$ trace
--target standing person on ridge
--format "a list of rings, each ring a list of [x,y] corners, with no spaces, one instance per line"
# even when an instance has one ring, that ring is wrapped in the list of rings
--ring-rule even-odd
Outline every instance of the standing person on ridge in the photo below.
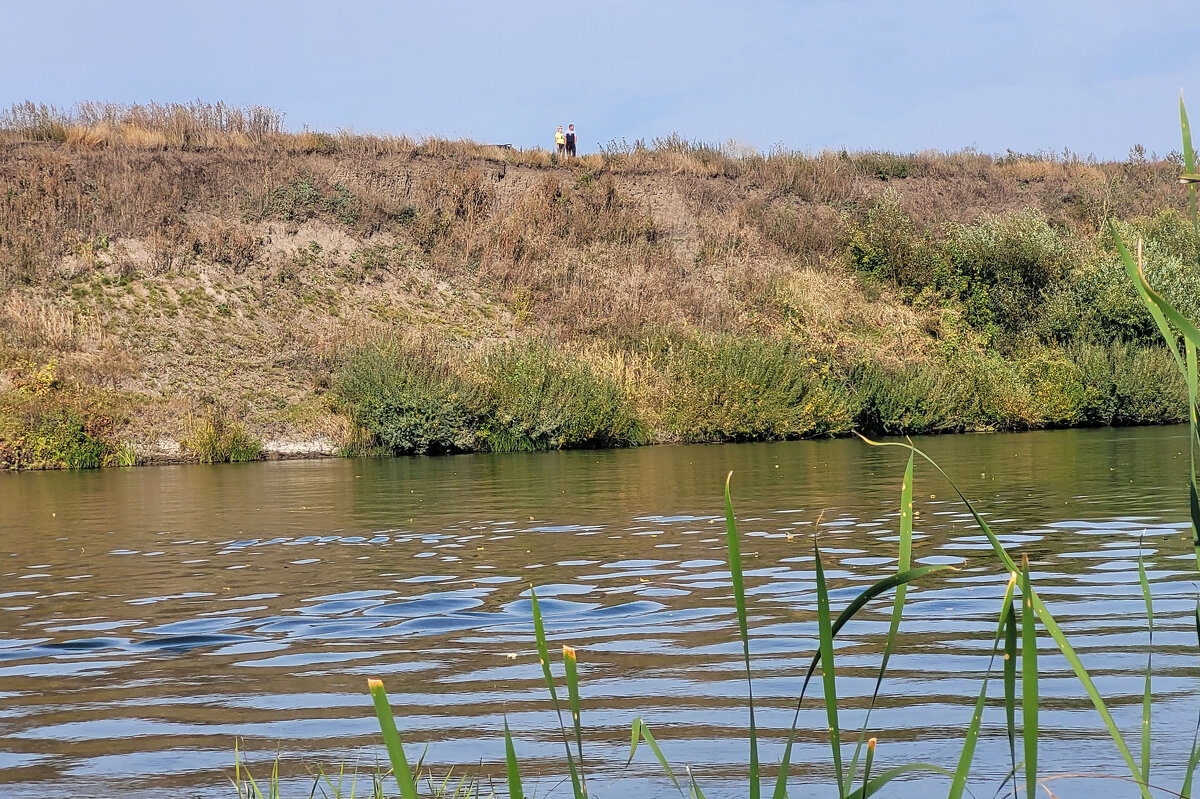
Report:
[[[555,137],[556,151],[558,156],[561,157],[565,154],[566,144],[566,138],[561,125],[559,125],[556,132]]]
[[[576,156],[577,148],[577,136],[574,125],[573,123],[569,125],[565,140],[567,154],[573,158]]]

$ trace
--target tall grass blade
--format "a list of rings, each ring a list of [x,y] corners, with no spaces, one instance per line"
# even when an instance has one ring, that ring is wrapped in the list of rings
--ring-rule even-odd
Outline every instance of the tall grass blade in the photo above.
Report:
[[[987,688],[992,669],[1001,638],[1005,631],[1007,621],[1012,613],[1012,601],[1017,574],[1013,573],[1010,577],[1002,604],[1002,609],[993,641],[991,657],[983,681],[971,720],[965,733],[963,745],[959,760],[955,770],[948,799],[961,799],[965,789],[976,747],[987,697]]]
[[[514,743],[509,725],[505,716],[504,724],[506,773],[509,792],[509,799],[525,799],[521,781],[519,766],[515,751]]]
[[[1192,176],[1196,173],[1196,161],[1190,131],[1190,126],[1183,97],[1182,90],[1180,96],[1180,117],[1183,147],[1185,172]],[[1200,237],[1200,213],[1198,213],[1197,196],[1197,191],[1194,183],[1188,182],[1189,198],[1189,209],[1196,235]]]
[[[634,720],[632,727],[630,756],[626,766],[631,763],[637,748],[639,739],[645,740],[651,751],[655,756],[674,786],[681,796],[685,795],[682,787],[678,781],[669,763],[647,725],[639,717]]]
[[[1197,344],[1190,340],[1185,340],[1185,355],[1186,367],[1185,376],[1189,397],[1189,422],[1190,426],[1189,447],[1190,465],[1189,504],[1194,548],[1197,558],[1197,567],[1200,571],[1200,491],[1197,480],[1197,451],[1200,444],[1200,424],[1198,424],[1197,412],[1200,407],[1200,379],[1197,362]]]
[[[859,796],[865,796],[866,788],[869,783],[870,776],[874,758],[875,751],[877,743],[877,739],[873,737],[868,740],[867,747],[867,754],[864,766],[863,781],[863,788],[859,791]]]
[[[569,704],[577,747],[581,780],[586,780],[583,763],[579,687],[576,652],[574,648],[564,645],[563,650],[564,671],[568,689]]]
[[[1014,799],[1017,797],[1017,786],[1015,780],[1018,768],[1015,752],[1016,733],[1015,714],[1017,644],[1018,634],[1016,616],[1010,599],[1004,619],[1005,631],[1005,649],[1003,670],[1004,696],[1007,735],[1009,744],[1011,768],[1009,778],[1013,779],[1012,791]],[[1015,578],[1016,572],[1010,574]]]
[[[846,792],[842,766],[835,669],[833,650],[833,636],[829,605],[828,593],[819,549],[814,546],[816,577],[818,600],[818,616],[819,644],[823,683],[823,696],[827,718],[834,771],[837,780],[839,796],[844,796]]]
[[[1187,368],[1183,358],[1179,352],[1174,332],[1171,328],[1162,309],[1150,294],[1152,290],[1142,274],[1138,264],[1130,253],[1114,223],[1110,223],[1110,232],[1127,273],[1133,282],[1136,290],[1149,311],[1166,343],[1168,349],[1182,372],[1186,373]]]
[[[1197,444],[1200,439],[1200,427],[1197,422],[1197,405],[1200,400],[1200,379],[1197,366],[1196,349],[1200,344],[1200,330],[1151,287],[1145,275],[1140,256],[1135,263],[1114,226],[1110,226],[1124,265],[1137,290],[1156,322],[1187,383],[1189,402],[1188,414],[1191,432],[1189,445],[1190,465],[1189,503],[1193,537],[1193,545],[1197,560],[1197,567],[1200,571],[1200,490],[1197,483],[1196,464]],[[1180,355],[1172,325],[1184,336],[1184,356]],[[1185,144],[1190,150],[1190,134],[1185,129]]]
[[[730,491],[731,471],[727,477],[725,488],[725,500],[727,544],[736,611],[743,652],[749,700],[750,770],[750,799],[760,799],[760,781],[757,734],[751,673],[747,616],[743,575],[740,551],[740,542],[736,526]]]
[[[1020,583],[1022,612],[1021,629],[1022,644],[1021,649],[1022,722],[1025,760],[1026,792],[1028,799],[1036,799],[1037,785],[1038,695],[1037,647],[1033,598],[1028,557],[1024,555],[1022,561]]]
[[[1190,799],[1195,772],[1200,762],[1200,717],[1198,717],[1196,729],[1194,733],[1191,753],[1187,765],[1184,782],[1180,792],[1181,799]],[[1200,649],[1200,600],[1198,600],[1194,613],[1195,623],[1198,645]]]
[[[848,770],[847,785],[852,787],[855,781],[857,765],[861,749],[869,728],[870,717],[878,698],[889,661],[894,649],[899,627],[902,617],[908,584],[902,584],[897,587],[888,631],[880,666],[852,760]],[[910,570],[911,562],[913,519],[913,498],[914,454],[910,453],[901,488],[898,561],[897,574]]]
[[[1148,631],[1148,648],[1142,707],[1142,721],[1141,744],[1142,769],[1141,778],[1142,782],[1148,784],[1150,779],[1151,712],[1152,696],[1152,665],[1154,622],[1152,597],[1143,559],[1140,555],[1138,563],[1139,580],[1146,608]]]
[[[1100,715],[1106,729],[1122,757],[1131,775],[1136,779],[1141,771],[1095,684],[1065,635],[1048,609],[1035,591],[1031,591],[1032,609],[1070,665],[1096,710]],[[994,553],[1008,572],[1018,571],[1014,562],[989,526],[972,503],[938,464],[924,452],[910,443],[902,442],[875,442],[860,435],[865,442],[873,446],[904,448],[916,453],[943,475],[954,492],[964,504],[979,528],[989,542]],[[1151,799],[1148,787],[1141,786],[1142,797]]]
[[[688,766],[687,771],[689,782],[689,788],[692,799],[706,799],[689,767]]]
[[[575,799],[586,799],[586,793],[581,779],[581,775],[571,751],[551,670],[546,637],[541,613],[535,590],[531,589],[531,607],[535,633],[535,637],[544,679],[551,697],[553,707],[558,717],[560,730],[567,756],[568,766]]]
[[[831,634],[835,638],[846,624],[872,599],[899,585],[912,583],[930,574],[947,570],[956,571],[958,567],[948,564],[939,564],[919,567],[900,574],[894,575],[879,581],[863,591],[841,612],[831,626]],[[799,698],[803,699],[806,687],[823,659],[819,650],[810,662]]]
[[[368,687],[371,694],[385,744],[402,799],[418,799],[417,787],[407,760],[382,681],[375,679],[368,679]]]

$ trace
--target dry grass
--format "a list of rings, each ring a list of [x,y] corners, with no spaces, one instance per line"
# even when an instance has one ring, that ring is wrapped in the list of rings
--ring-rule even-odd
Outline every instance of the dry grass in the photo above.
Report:
[[[11,293],[0,307],[0,338],[13,347],[56,352],[68,352],[99,349],[105,344],[105,338],[101,326],[95,318],[82,319],[72,310],[54,305],[47,301]]]

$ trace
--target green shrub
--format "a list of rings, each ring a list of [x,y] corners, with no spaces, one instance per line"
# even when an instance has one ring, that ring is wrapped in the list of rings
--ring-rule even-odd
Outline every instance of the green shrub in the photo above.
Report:
[[[1187,397],[1186,388],[1178,369],[1165,349],[1158,347],[1141,348],[1117,342],[1109,346],[1081,345],[1070,348],[1067,354],[1077,370],[1082,388],[1082,398],[1076,420],[1079,424],[1122,425],[1181,422],[1186,420]]]
[[[333,386],[335,405],[380,444],[395,454],[418,454],[469,451],[476,448],[481,421],[479,411],[481,400],[479,388],[450,366],[446,354],[431,346],[382,343],[361,348],[350,355],[336,375]]]
[[[623,389],[610,378],[599,376],[585,364],[571,357],[544,341],[528,340],[508,345],[484,358],[479,368],[485,386],[483,445],[494,452],[570,448],[624,446],[646,442],[647,437],[644,426],[637,418]]]
[[[860,222],[849,226],[843,240],[849,262],[858,270],[894,283],[910,300],[930,293],[960,303],[966,320],[979,331],[1020,331],[1027,327],[1046,296],[1065,279],[1079,259],[1079,244],[1051,227],[1041,212],[1032,209],[1001,216],[986,216],[971,224],[950,224],[940,236],[919,226],[904,209],[898,192],[888,188],[867,211]]]
[[[193,453],[201,463],[222,463],[255,461],[261,458],[263,449],[261,440],[251,434],[243,423],[233,418],[229,410],[216,404],[202,418],[192,420],[191,430],[182,443],[185,448]]]
[[[84,390],[75,385],[65,384],[59,377],[57,360],[51,359],[47,364],[20,361],[9,372],[15,389],[0,394],[0,469],[90,469],[114,464],[130,456],[114,439],[115,422],[113,397],[109,393]]]
[[[966,422],[960,415],[967,388],[960,375],[941,364],[910,363],[900,367],[888,368],[876,363],[864,363],[852,371],[852,382],[861,402],[857,420],[857,427],[864,432],[876,434],[919,434],[962,430]]]
[[[1144,240],[1147,253],[1153,252],[1163,259],[1174,259],[1191,264],[1200,263],[1200,243],[1190,219],[1184,214],[1173,208],[1164,208],[1155,214],[1138,218],[1128,223],[1118,223],[1118,230],[1123,240],[1132,244],[1140,238]],[[1115,244],[1111,237],[1105,235],[1102,240],[1108,252],[1116,253]]]
[[[288,184],[271,189],[264,200],[262,217],[300,222],[322,215],[326,215],[349,227],[356,227],[363,212],[361,200],[339,181],[331,186],[323,185],[312,173],[305,173]]]
[[[1044,292],[1064,279],[1078,259],[1077,248],[1067,236],[1054,230],[1039,210],[1029,209],[1002,216],[987,216],[970,225],[951,225],[939,247],[958,282],[954,287],[965,306],[968,320],[979,328],[993,323],[1006,330],[1020,330],[1026,327]]]
[[[866,212],[861,221],[847,227],[844,242],[849,259],[855,268],[896,285],[911,288],[913,293],[937,280],[936,276],[945,272],[946,266],[932,246],[928,232],[918,226],[904,209],[899,192],[888,187]]]
[[[854,162],[866,174],[881,180],[886,181],[893,178],[904,179],[908,177],[911,171],[911,159],[907,157],[894,153],[882,151],[858,153],[854,157]]]
[[[1131,284],[1116,256],[1107,256],[1078,270],[1060,292],[1048,299],[1043,312],[1042,335],[1048,339],[1061,342],[1075,341],[1105,345],[1122,342],[1145,346],[1157,346],[1160,336],[1153,318]],[[1162,255],[1163,249],[1148,244],[1145,249],[1145,270],[1150,283],[1188,318],[1200,318],[1200,269],[1194,262],[1184,261],[1173,255]]]
[[[90,469],[113,464],[119,449],[108,436],[110,424],[107,419],[86,416],[75,409],[67,407],[43,408],[25,407],[13,415],[11,405],[0,418],[0,469]]]
[[[1016,362],[1003,359],[999,355],[962,352],[947,360],[911,363],[887,368],[876,363],[860,365],[852,372],[852,382],[861,402],[857,423],[862,430],[890,434],[914,434],[977,430],[1010,430],[1041,426],[1044,420],[1038,413],[1029,385],[1024,379]]]
[[[858,408],[855,400],[827,363],[822,363],[793,342],[725,335],[669,341],[663,354],[670,388],[662,417],[673,435],[685,441],[748,441],[820,436],[849,432]]]

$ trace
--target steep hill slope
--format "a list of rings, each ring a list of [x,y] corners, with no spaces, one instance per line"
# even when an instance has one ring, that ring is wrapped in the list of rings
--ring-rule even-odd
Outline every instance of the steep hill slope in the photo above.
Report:
[[[411,398],[370,406],[342,380],[366,351],[417,354],[416,363],[439,363],[480,394],[468,409],[475,431],[452,446],[395,446],[398,451],[486,448],[489,434],[518,448],[659,440],[722,440],[838,433],[855,427],[892,432],[1173,420],[1175,384],[1106,242],[1104,227],[1113,216],[1147,238],[1153,266],[1178,296],[1194,295],[1196,242],[1182,219],[1176,162],[1133,155],[1124,163],[977,154],[788,154],[739,156],[674,139],[559,163],[547,155],[454,142],[282,133],[276,124],[241,126],[183,109],[83,119],[34,113],[10,112],[0,145],[0,461],[25,466],[89,463],[82,450],[105,462],[222,456],[212,441],[233,428],[279,453],[330,452],[392,441],[380,419]],[[521,351],[546,351],[532,382],[576,371],[614,387],[638,434],[608,439],[533,433],[563,394],[517,413],[487,366]],[[1139,384],[1168,398],[1157,404],[1123,386]],[[969,382],[950,386],[947,375],[969,374]]]

